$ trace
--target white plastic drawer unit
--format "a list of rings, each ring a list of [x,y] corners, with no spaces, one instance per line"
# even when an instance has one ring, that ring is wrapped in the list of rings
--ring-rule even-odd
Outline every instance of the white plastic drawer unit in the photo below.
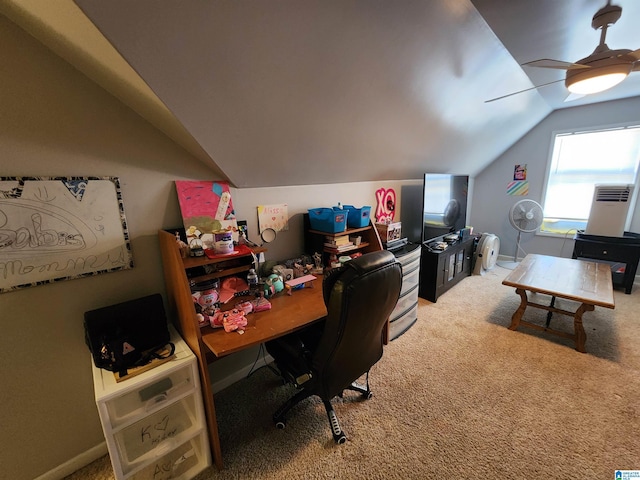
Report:
[[[417,320],[418,306],[416,303],[412,308],[400,316],[394,319],[390,323],[390,335],[392,339],[394,339],[401,335],[409,329]]]
[[[202,470],[206,465],[206,457],[205,450],[208,446],[206,435],[202,434],[182,444],[170,452],[158,458],[130,476],[128,480],[175,480],[190,479]]]
[[[193,369],[187,364],[181,368],[169,373],[165,376],[144,386],[107,401],[106,405],[111,423],[114,429],[128,422],[133,418],[149,413],[173,401],[197,388],[198,380],[193,378]]]
[[[200,427],[202,419],[197,418],[198,413],[195,402],[195,396],[191,395],[160,410],[153,414],[148,416],[121,430],[114,435],[123,464],[123,471],[128,472],[135,466],[136,462],[141,462],[158,455],[163,455],[194,435]]]
[[[414,285],[413,289],[408,291],[401,295],[391,315],[390,320],[392,321],[411,307],[417,302],[417,290],[418,286]]]
[[[113,373],[96,367],[92,364],[96,402],[116,480],[188,480],[211,464],[211,459],[196,359],[187,346],[171,326],[170,328],[176,353],[172,359],[138,374],[117,382]]]
[[[405,267],[403,267],[403,276],[401,292],[400,294],[401,296],[418,286],[420,278],[419,276],[420,272],[420,259],[418,259]]]
[[[410,252],[396,257],[403,267],[403,271],[407,270],[407,269],[411,270],[412,268],[410,265],[417,260],[418,264],[421,256],[421,248],[416,248]]]

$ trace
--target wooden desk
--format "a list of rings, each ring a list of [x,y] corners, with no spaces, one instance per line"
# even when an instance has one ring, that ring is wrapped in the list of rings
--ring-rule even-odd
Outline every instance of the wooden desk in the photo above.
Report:
[[[299,329],[326,316],[327,312],[322,293],[322,279],[320,275],[312,287],[307,287],[293,291],[290,296],[282,292],[270,299],[272,306],[271,310],[251,314],[247,315],[247,324],[244,334],[228,333],[221,329],[206,327],[202,329],[202,341],[215,356],[219,358],[282,336]]]
[[[521,304],[513,315],[509,329],[516,330],[520,324],[567,338],[575,340],[577,351],[584,353],[586,336],[582,322],[583,312],[594,310],[595,306],[615,309],[611,272],[608,264],[533,254],[529,254],[522,261],[503,281],[504,285],[515,287],[521,298]],[[574,317],[574,334],[558,331],[548,327],[553,312]],[[547,324],[543,326],[523,321],[522,318],[527,306],[547,310]],[[554,308],[556,297],[581,303],[575,312]],[[527,291],[553,296],[549,306],[529,301],[527,295]]]
[[[244,334],[226,333],[223,329],[199,328],[197,323],[196,314],[185,269],[194,263],[199,264],[207,261],[195,261],[191,259],[182,259],[173,234],[161,230],[158,234],[163,263],[168,305],[176,327],[197,358],[210,447],[213,460],[218,469],[222,469],[223,465],[214,400],[208,366],[209,360],[221,357],[281,336],[301,328],[327,315],[322,292],[322,277],[318,277],[313,288],[306,287],[293,292],[291,296],[282,293],[271,299],[272,310],[249,314],[247,328]]]

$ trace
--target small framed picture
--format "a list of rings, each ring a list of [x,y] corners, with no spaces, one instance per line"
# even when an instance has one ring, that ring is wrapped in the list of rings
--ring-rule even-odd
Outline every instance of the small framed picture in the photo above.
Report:
[[[515,165],[513,179],[517,181],[518,180],[526,180],[527,176],[527,166],[526,164],[522,164],[520,165]]]

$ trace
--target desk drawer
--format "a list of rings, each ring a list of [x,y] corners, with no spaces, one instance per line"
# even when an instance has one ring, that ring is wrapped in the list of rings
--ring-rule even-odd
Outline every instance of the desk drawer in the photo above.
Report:
[[[576,256],[581,257],[586,257],[590,258],[603,259],[612,258],[616,255],[611,255],[615,252],[609,247],[600,243],[583,243],[581,242],[575,246],[575,252]]]
[[[193,370],[190,363],[159,378],[140,388],[105,402],[113,430],[129,421],[133,421],[137,416],[149,413],[160,408],[161,404],[167,404],[197,388],[198,380],[193,378]]]

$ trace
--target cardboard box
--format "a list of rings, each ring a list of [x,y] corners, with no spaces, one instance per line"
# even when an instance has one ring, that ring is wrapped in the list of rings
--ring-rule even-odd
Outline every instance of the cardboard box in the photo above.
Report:
[[[383,243],[388,243],[397,240],[401,239],[401,222],[394,222],[396,223],[384,224],[376,223],[375,225],[378,232]]]

